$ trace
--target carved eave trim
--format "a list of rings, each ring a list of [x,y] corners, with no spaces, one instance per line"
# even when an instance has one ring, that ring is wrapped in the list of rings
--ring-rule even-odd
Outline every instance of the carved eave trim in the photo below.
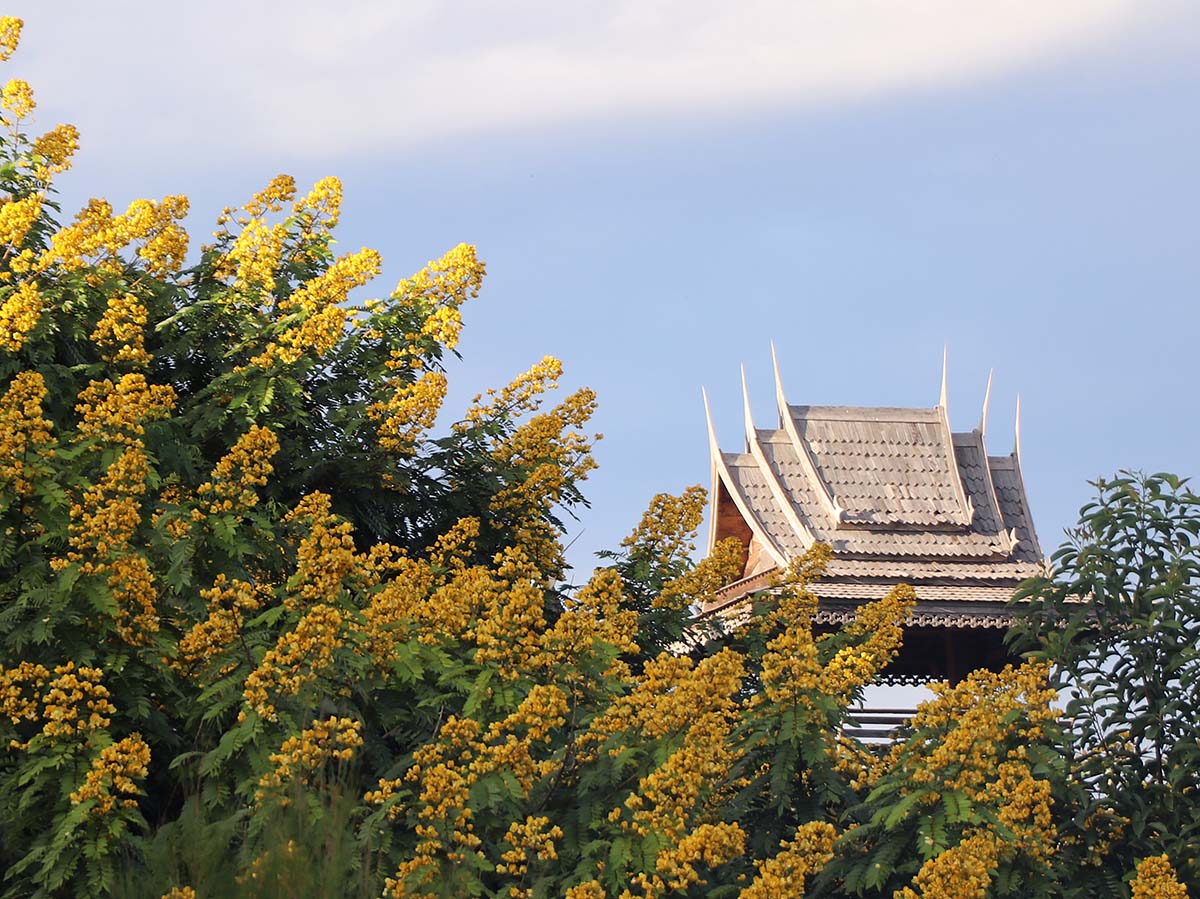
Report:
[[[787,560],[785,555],[766,532],[744,496],[737,482],[733,477],[719,448],[706,395],[705,393],[705,408],[709,439],[710,451],[714,472],[713,483],[714,488],[711,510],[713,520],[710,530],[710,553],[715,542],[716,516],[716,484],[718,477],[724,485],[735,506],[752,533],[756,536],[779,567],[786,567]]]
[[[944,348],[942,380],[939,403],[936,408],[941,425],[944,444],[947,449],[949,470],[951,475],[951,480],[959,510],[959,523],[969,528],[974,518],[974,507],[963,486],[954,452],[954,443],[948,415],[948,351]],[[961,520],[965,515],[965,521]]]
[[[1006,557],[1010,557],[1016,548],[1018,541],[1014,529],[1005,529],[1003,516],[988,460],[984,435],[981,430],[976,430],[970,433],[975,438],[982,460],[983,475],[986,486],[986,496],[991,505],[995,520],[998,526],[998,536],[1006,541]],[[986,401],[985,403],[984,419],[986,419]]]
[[[1044,561],[1045,555],[1036,532],[1034,520],[1025,485],[1021,457],[1020,396],[1018,393],[1016,406],[1015,443],[1013,453],[1014,468],[1020,492],[1024,514],[1036,552]],[[1014,531],[1014,543],[1016,539]]]
[[[784,392],[774,345],[772,341],[771,347],[776,393],[776,399],[781,426],[789,438],[805,472],[805,476],[810,480],[822,506],[836,527],[845,522],[845,512],[835,500],[828,485],[818,472],[806,441],[800,435]]]

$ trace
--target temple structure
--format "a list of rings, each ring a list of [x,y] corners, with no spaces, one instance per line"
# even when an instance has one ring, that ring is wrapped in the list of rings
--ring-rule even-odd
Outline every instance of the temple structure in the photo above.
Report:
[[[715,542],[734,536],[744,545],[744,574],[701,611],[705,617],[745,615],[750,595],[769,586],[773,575],[817,541],[832,546],[832,560],[825,577],[814,586],[820,601],[817,626],[832,627],[851,619],[859,605],[882,597],[894,584],[907,582],[915,588],[919,601],[906,627],[904,649],[884,677],[895,684],[959,678],[974,668],[999,666],[1008,661],[1002,638],[1012,618],[1005,605],[1020,581],[1041,571],[1044,563],[1021,474],[1019,398],[1015,446],[1009,455],[989,456],[985,441],[990,378],[979,427],[966,433],[952,433],[948,420],[944,366],[940,402],[932,408],[905,408],[790,405],[785,398],[776,361],[775,372],[779,426],[763,430],[754,425],[744,382],[746,446],[739,452],[720,451],[705,398],[712,464],[710,551]]]

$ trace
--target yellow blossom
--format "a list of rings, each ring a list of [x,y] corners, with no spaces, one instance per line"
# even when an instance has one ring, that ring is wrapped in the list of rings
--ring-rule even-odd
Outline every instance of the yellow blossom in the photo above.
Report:
[[[36,106],[30,85],[22,79],[11,79],[4,86],[0,94],[0,107],[12,115],[12,119],[4,118],[6,122],[18,121],[28,116]]]
[[[274,470],[271,460],[279,450],[279,442],[273,431],[267,427],[252,425],[248,431],[240,437],[233,447],[215,466],[210,479],[197,487],[196,494],[209,502],[208,510],[211,514],[232,513],[242,516],[258,503],[258,495],[254,488],[265,486]]]
[[[180,640],[178,645],[179,659],[171,664],[178,671],[197,670],[211,659],[223,657],[235,650],[237,642],[241,636],[246,613],[257,611],[261,607],[263,595],[270,593],[270,588],[255,588],[252,584],[238,579],[228,580],[224,574],[218,574],[213,587],[200,592],[201,597],[207,602],[208,617],[194,625]],[[230,672],[237,664],[236,660],[227,662],[218,669],[215,675],[222,676]]]
[[[18,246],[23,242],[29,230],[40,214],[43,195],[34,193],[22,198],[8,201],[0,205],[0,243]]]
[[[347,762],[352,758],[356,749],[362,745],[361,723],[352,719],[332,716],[324,720],[313,720],[311,727],[303,730],[299,735],[287,738],[277,753],[272,753],[269,759],[274,768],[260,778],[256,798],[260,803],[271,794],[277,795],[288,784],[294,782],[306,783],[330,761]]]
[[[106,814],[116,806],[118,797],[136,797],[140,792],[134,782],[147,776],[151,750],[138,733],[134,734],[101,750],[100,754],[95,758],[83,784],[69,796],[73,806],[92,801],[91,813],[98,816]],[[126,798],[120,801],[123,807],[137,807],[136,799]]]
[[[147,365],[151,358],[144,345],[147,310],[139,298],[133,294],[119,294],[110,297],[104,312],[91,336],[92,340],[102,352],[102,357],[109,363],[127,362],[139,366]]]
[[[150,384],[143,373],[132,372],[124,375],[115,383],[110,379],[91,381],[79,395],[76,411],[83,417],[78,426],[79,439],[94,438],[107,442],[131,445],[139,442],[144,433],[143,422],[166,418],[175,405],[176,395],[171,386]]]
[[[1185,886],[1178,881],[1175,871],[1167,855],[1163,854],[1143,859],[1138,863],[1135,877],[1131,883],[1132,899],[1187,899],[1188,892]]]
[[[296,192],[296,183],[292,176],[285,174],[280,174],[271,180],[267,187],[258,193],[243,207],[249,216],[256,218],[261,218],[269,212],[280,212],[285,204],[292,201]]]
[[[6,489],[23,496],[31,493],[35,479],[48,473],[47,461],[54,453],[51,421],[42,417],[46,388],[41,373],[26,370],[16,375],[0,402],[0,484]]]
[[[23,347],[29,335],[40,321],[43,310],[43,302],[36,285],[31,282],[24,282],[7,295],[0,306],[0,348],[14,353]]]
[[[554,357],[547,356],[528,371],[520,375],[500,391],[488,390],[486,403],[482,395],[476,396],[471,406],[466,412],[463,420],[455,427],[460,429],[477,424],[503,410],[514,416],[536,410],[541,402],[541,395],[557,386],[557,382],[562,373],[562,363]]]
[[[23,24],[23,20],[19,18],[10,16],[2,16],[0,20],[0,61],[7,61],[15,51],[18,45]]]
[[[295,695],[307,684],[315,680],[332,664],[334,652],[343,645],[343,616],[337,609],[327,605],[318,605],[307,612],[297,624],[294,631],[280,635],[275,647],[267,652],[259,665],[247,678],[244,689],[244,697],[248,706],[260,716],[273,721],[277,716],[274,705],[269,701],[272,694]]]
[[[49,738],[69,737],[85,734],[108,727],[116,710],[110,700],[111,692],[100,682],[104,672],[98,668],[83,666],[76,667],[73,661],[54,667],[55,677],[48,682],[47,689],[41,700],[43,708],[41,714],[44,723],[42,734]]]
[[[802,897],[805,893],[806,879],[820,872],[832,858],[836,829],[826,822],[810,822],[798,827],[792,840],[781,842],[781,851],[775,855],[758,863],[758,873],[753,882],[739,893],[738,899],[780,899],[791,896]]]
[[[425,372],[414,383],[385,387],[391,392],[387,400],[371,404],[367,409],[368,416],[377,423],[380,447],[387,451],[402,454],[411,453],[423,433],[433,426],[447,391],[447,380],[445,375],[439,372]]]
[[[76,127],[70,124],[60,124],[35,140],[32,146],[32,152],[36,157],[40,157],[39,170],[44,181],[46,175],[66,171],[70,166],[70,160],[78,148],[79,133]]]
[[[31,662],[23,661],[14,668],[8,669],[0,668],[0,717],[9,718],[13,724],[19,724],[22,720],[35,721],[38,715],[38,698],[41,689],[50,678],[50,673],[44,666]]]

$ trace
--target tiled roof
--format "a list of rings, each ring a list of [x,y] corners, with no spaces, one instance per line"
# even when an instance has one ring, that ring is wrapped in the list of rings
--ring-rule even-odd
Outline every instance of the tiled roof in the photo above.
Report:
[[[971,519],[954,464],[949,432],[939,410],[816,406],[790,406],[789,411],[801,441],[832,500],[844,510],[843,524],[926,526],[967,525]]]

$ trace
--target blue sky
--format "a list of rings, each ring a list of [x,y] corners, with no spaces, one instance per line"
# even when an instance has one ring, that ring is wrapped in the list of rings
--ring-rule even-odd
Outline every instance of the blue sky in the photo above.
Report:
[[[977,5],[939,0],[725,4],[658,2],[463,4],[353,2],[232,4],[70,3],[16,7],[27,23],[22,47],[7,69],[34,83],[41,126],[73,120],[83,131],[80,161],[61,186],[71,207],[95,193],[115,202],[184,191],[193,199],[192,233],[199,243],[221,205],[239,202],[281,170],[304,182],[335,173],[345,181],[342,248],[377,247],[387,264],[378,292],[462,240],[477,244],[490,269],[483,296],[466,313],[462,361],[451,364],[450,415],[550,352],[566,362],[566,385],[590,384],[600,395],[598,463],[571,557],[585,571],[593,551],[616,544],[655,492],[708,481],[708,458],[700,386],[708,387],[722,445],[735,450],[742,443],[738,364],[745,362],[758,423],[774,423],[769,341],[774,339],[791,403],[932,406],[937,402],[943,345],[950,347],[950,420],[958,431],[976,426],[989,367],[996,370],[987,440],[993,454],[1011,450],[1014,397],[1021,392],[1024,470],[1043,546],[1052,550],[1090,492],[1086,480],[1127,467],[1195,473],[1200,422],[1195,359],[1200,331],[1196,211],[1200,206],[1200,10],[1188,3],[1091,0]]]

